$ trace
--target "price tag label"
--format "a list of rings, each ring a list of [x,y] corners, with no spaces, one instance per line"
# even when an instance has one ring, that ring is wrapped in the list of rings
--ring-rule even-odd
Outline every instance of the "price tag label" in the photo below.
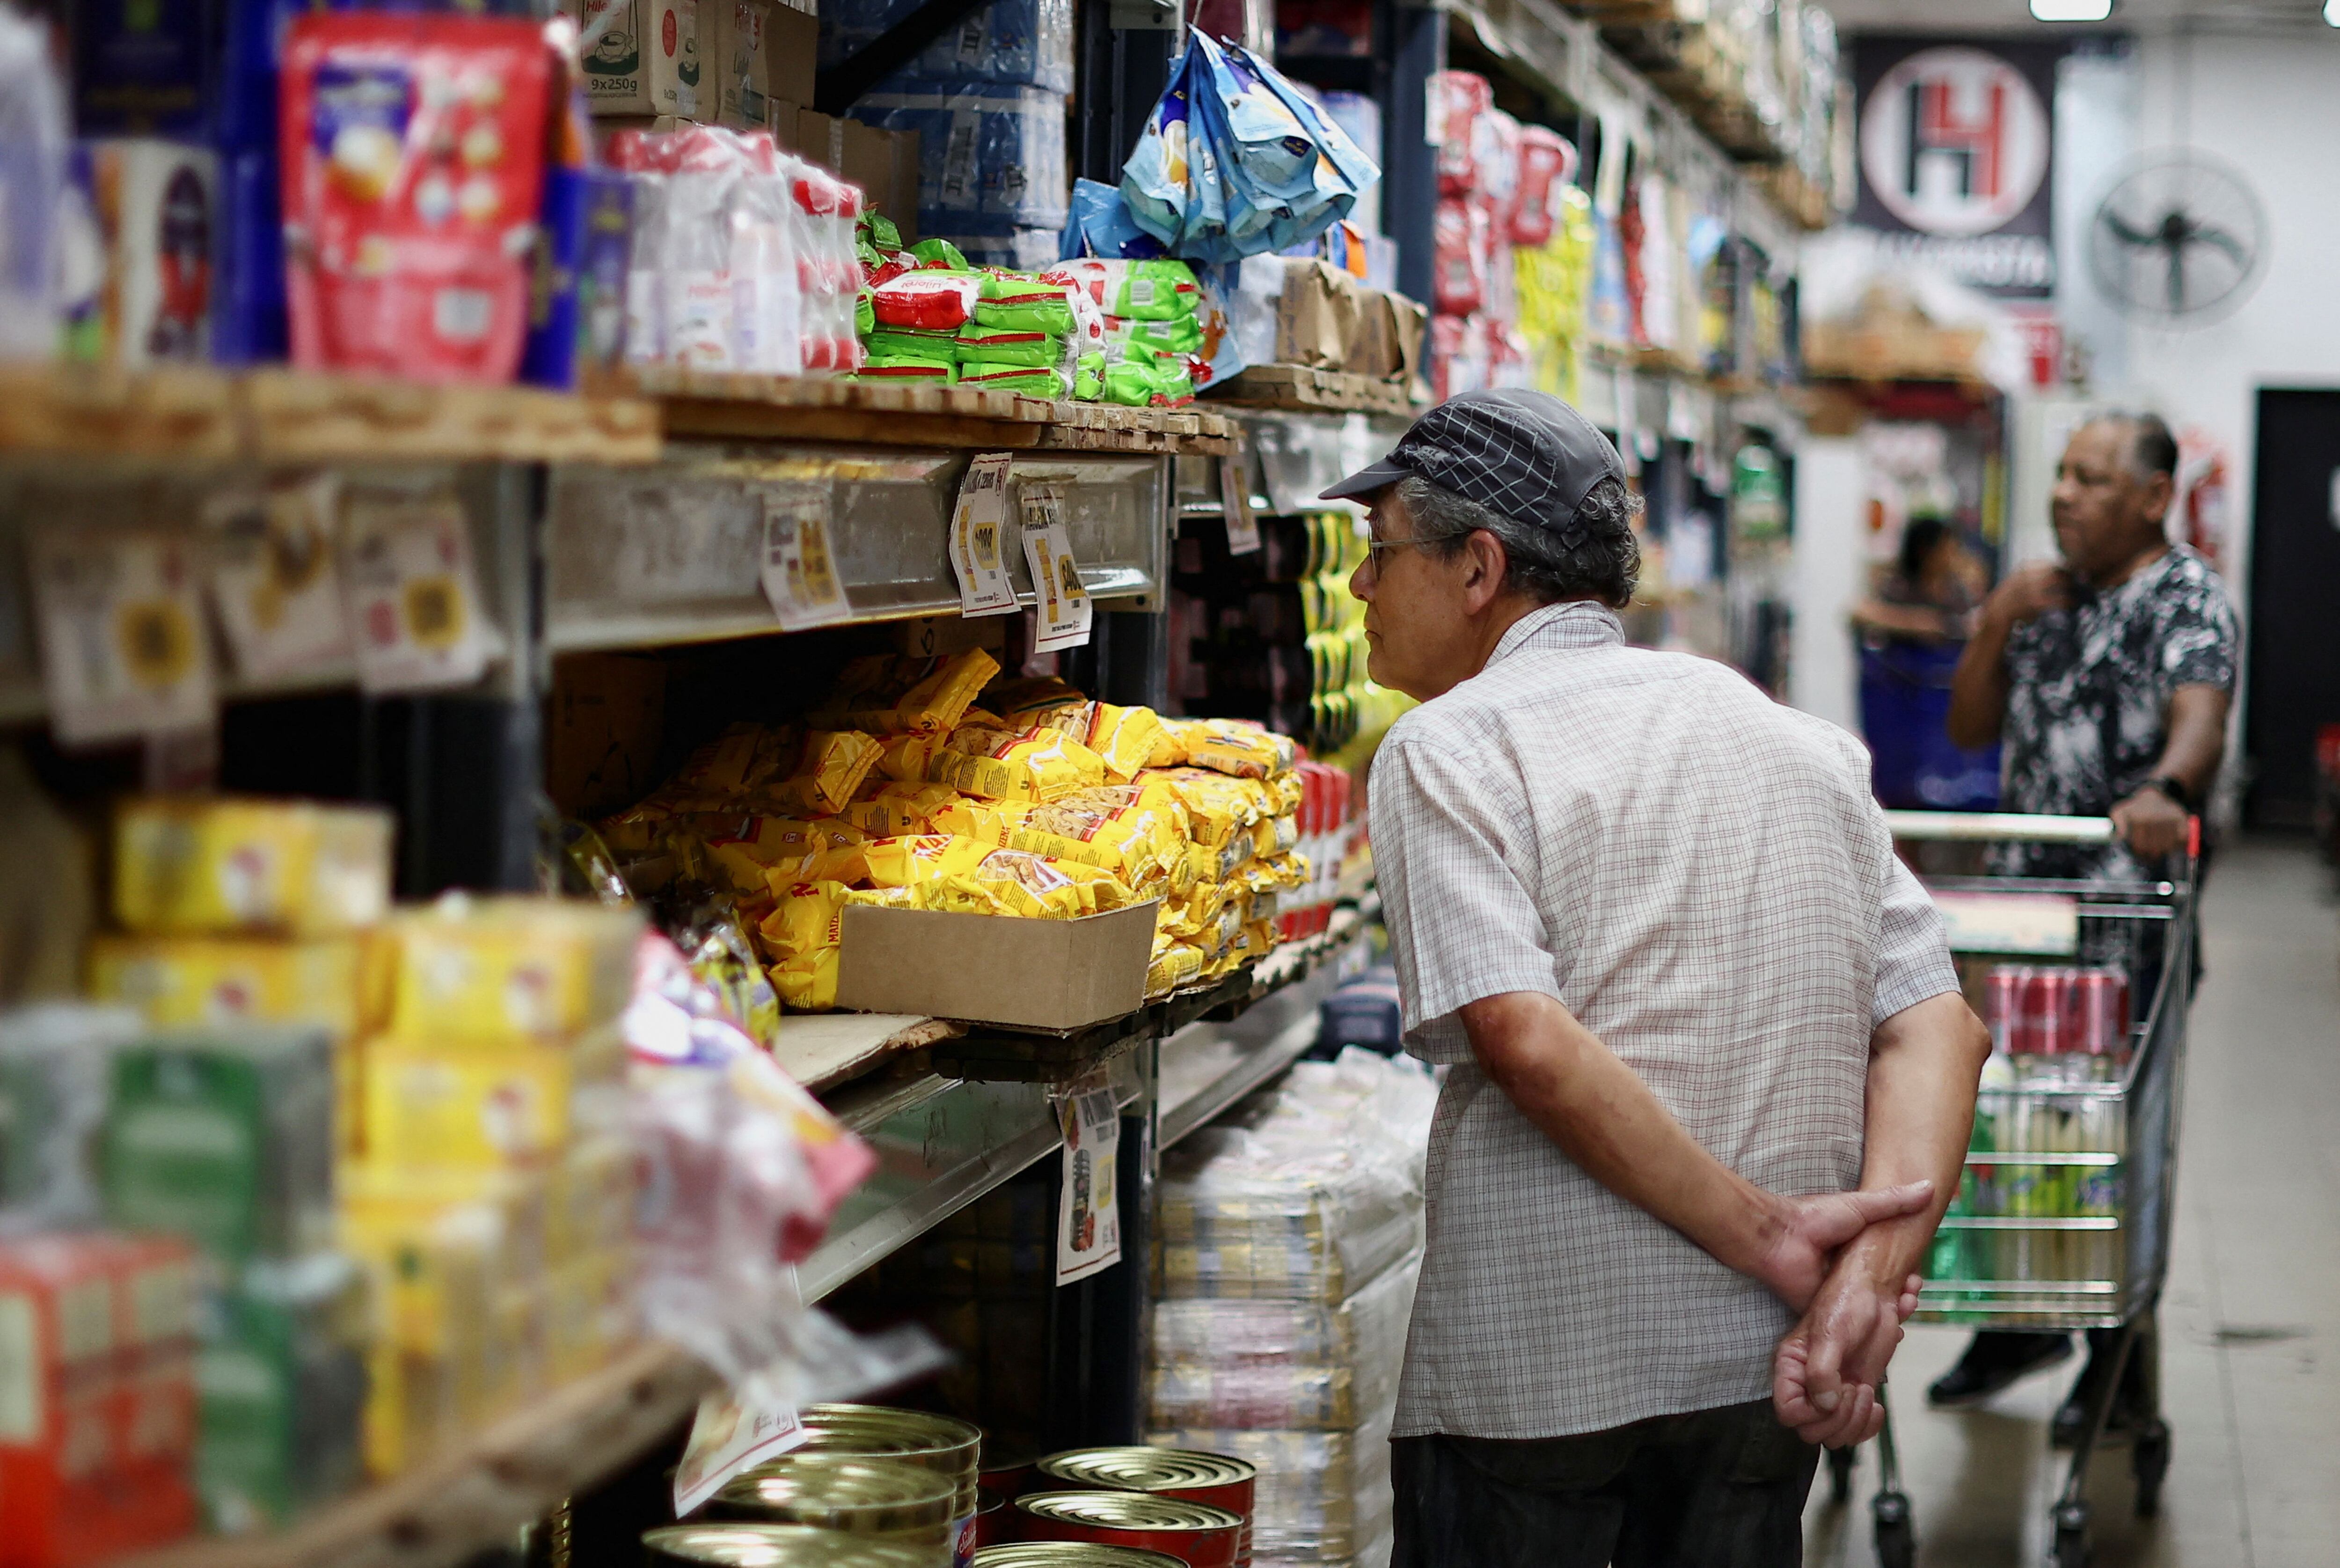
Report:
[[[1251,503],[1250,468],[1247,451],[1240,446],[1221,460],[1221,482],[1224,514],[1230,554],[1236,555],[1254,553],[1261,548],[1260,535]]]
[[[451,490],[419,493],[359,490],[347,494],[342,512],[342,569],[351,620],[354,625],[360,686],[369,695],[387,695],[463,686],[477,682],[505,646],[501,633],[486,618],[471,552],[470,531],[460,500]]]
[[[1121,1261],[1116,1186],[1119,1117],[1106,1070],[1100,1069],[1075,1082],[1056,1102],[1064,1137],[1064,1162],[1058,1236],[1056,1284],[1061,1286],[1086,1277]]]
[[[1023,547],[1038,602],[1034,652],[1047,652],[1085,644],[1090,640],[1094,604],[1080,580],[1065,523],[1061,494],[1053,486],[1029,485],[1022,492]]]
[[[948,553],[961,589],[962,615],[972,617],[1006,613],[1017,608],[1005,553],[1005,537],[1008,521],[1006,483],[1012,453],[987,453],[974,457],[959,489],[952,517]]]
[[[325,475],[255,489],[241,489],[214,497],[205,511],[212,531],[210,595],[237,669],[247,680],[264,680],[348,663],[353,651],[337,546],[338,480]]]
[[[727,1481],[752,1465],[802,1444],[809,1436],[794,1405],[769,1404],[721,1393],[706,1395],[698,1407],[684,1456],[675,1474],[674,1507],[678,1516],[686,1516],[713,1496]]]
[[[36,530],[28,541],[28,558],[37,619],[43,677],[56,737],[70,747],[208,729],[215,719],[216,702],[193,541],[165,533],[94,534],[77,527]]]
[[[836,622],[851,615],[850,606],[838,574],[831,544],[829,499],[826,492],[765,496],[759,573],[762,589],[781,627],[791,630]]]

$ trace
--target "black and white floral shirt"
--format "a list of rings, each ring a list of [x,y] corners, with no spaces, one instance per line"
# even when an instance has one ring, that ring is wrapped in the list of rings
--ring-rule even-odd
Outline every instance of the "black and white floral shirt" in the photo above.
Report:
[[[2200,553],[2180,545],[2107,593],[2076,588],[2071,607],[2048,612],[2014,629],[2004,655],[2010,685],[2003,729],[2002,809],[2028,813],[2102,817],[2151,777],[2166,744],[2169,703],[2179,685],[2206,685],[2232,690],[2236,669],[2236,620],[2223,583]],[[2008,875],[2143,877],[2147,871],[2122,845],[2106,850],[2008,845],[1996,852],[1994,869]]]

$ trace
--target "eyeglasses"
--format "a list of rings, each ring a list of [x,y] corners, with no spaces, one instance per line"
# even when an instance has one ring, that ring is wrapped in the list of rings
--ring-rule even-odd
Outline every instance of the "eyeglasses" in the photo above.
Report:
[[[1445,542],[1445,536],[1426,538],[1411,538],[1401,540],[1371,540],[1366,546],[1366,566],[1377,577],[1382,552],[1406,548],[1418,548]]]

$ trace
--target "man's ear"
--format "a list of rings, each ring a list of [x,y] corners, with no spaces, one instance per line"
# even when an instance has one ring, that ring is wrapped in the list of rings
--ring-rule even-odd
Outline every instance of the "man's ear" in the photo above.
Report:
[[[1485,610],[1502,592],[1508,571],[1508,554],[1501,540],[1493,532],[1482,529],[1471,534],[1463,546],[1471,564],[1462,587],[1468,610],[1474,614]]]

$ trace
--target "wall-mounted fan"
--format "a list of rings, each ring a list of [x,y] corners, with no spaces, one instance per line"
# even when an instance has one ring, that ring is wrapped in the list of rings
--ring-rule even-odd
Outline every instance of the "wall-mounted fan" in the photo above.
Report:
[[[2265,210],[2240,174],[2221,161],[2192,149],[2153,154],[2121,175],[2100,203],[2091,221],[2087,243],[2090,270],[2098,289],[2130,314],[2171,325],[2194,326],[2216,319],[2241,303],[2260,273],[2267,237]]]

